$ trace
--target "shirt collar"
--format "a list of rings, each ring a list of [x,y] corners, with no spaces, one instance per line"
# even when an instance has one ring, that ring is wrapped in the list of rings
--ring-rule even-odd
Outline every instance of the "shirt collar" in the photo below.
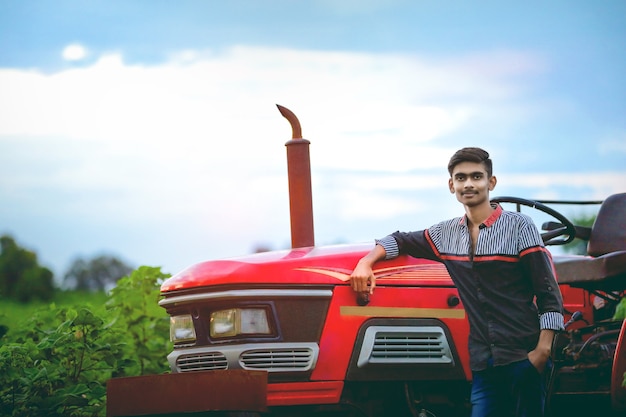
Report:
[[[479,227],[488,227],[492,226],[501,215],[503,211],[502,207],[496,203],[490,203],[494,210],[491,214]],[[466,225],[468,224],[467,215],[464,215],[460,221],[461,224]]]

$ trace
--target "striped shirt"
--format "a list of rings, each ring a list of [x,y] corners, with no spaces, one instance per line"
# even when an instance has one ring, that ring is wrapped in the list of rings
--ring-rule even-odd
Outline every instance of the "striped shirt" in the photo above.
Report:
[[[469,348],[471,369],[477,371],[487,368],[489,360],[493,361],[494,366],[503,365],[526,359],[528,353],[536,347],[541,329],[563,330],[562,299],[556,279],[550,254],[544,246],[538,231],[530,218],[522,213],[503,211],[500,205],[495,205],[495,210],[489,218],[479,226],[478,237],[473,254],[468,220],[465,216],[442,222],[422,231],[410,232],[397,232],[376,241],[386,252],[386,260],[402,254],[439,261],[445,265],[458,290],[470,323]]]

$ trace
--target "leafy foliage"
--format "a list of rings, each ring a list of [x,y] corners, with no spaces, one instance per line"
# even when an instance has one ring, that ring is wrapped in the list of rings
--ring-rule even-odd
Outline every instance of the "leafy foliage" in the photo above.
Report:
[[[620,300],[620,301],[616,307],[615,314],[614,312],[613,320],[626,320],[626,297],[625,297]]]
[[[124,376],[160,373],[168,366],[164,352],[168,352],[171,348],[169,340],[169,318],[162,309],[158,306],[159,292],[155,290],[157,284],[169,276],[161,272],[159,268],[142,266],[127,277],[122,278],[111,292],[112,296],[106,305],[109,312],[115,317],[116,325],[126,329],[127,351],[127,357],[133,357],[136,366],[125,368],[122,373],[115,376]]]
[[[138,375],[150,373],[162,373],[168,370],[165,355],[172,347],[168,345],[167,314],[157,306],[160,281],[167,277],[159,268],[142,267],[120,281],[118,286],[113,290],[105,306],[94,306],[86,303],[72,307],[57,308],[54,304],[40,310],[16,329],[9,328],[0,340],[0,416],[105,416],[106,394],[106,381],[112,377]]]

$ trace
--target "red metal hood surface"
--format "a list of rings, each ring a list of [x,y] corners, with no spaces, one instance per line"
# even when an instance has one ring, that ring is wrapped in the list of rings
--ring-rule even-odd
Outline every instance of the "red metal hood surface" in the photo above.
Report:
[[[195,264],[166,280],[161,287],[161,292],[165,294],[169,292],[215,286],[248,284],[253,286],[266,285],[349,285],[349,276],[360,258],[372,249],[372,244],[353,244],[318,247],[309,247],[261,253],[229,259],[209,261]],[[377,285],[452,286],[452,282],[444,266],[440,263],[406,256],[401,256],[393,260],[378,262],[374,272],[377,278]]]

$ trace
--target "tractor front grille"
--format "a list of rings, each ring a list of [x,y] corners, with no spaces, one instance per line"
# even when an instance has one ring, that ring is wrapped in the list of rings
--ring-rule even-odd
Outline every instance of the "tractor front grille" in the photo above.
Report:
[[[361,367],[371,364],[406,364],[425,363],[448,364],[453,362],[452,354],[444,332],[442,328],[433,326],[372,326],[367,329],[357,365]]]
[[[257,343],[253,344],[231,345],[205,347],[199,347],[175,350],[167,357],[176,372],[185,372],[232,369],[263,370],[270,372],[306,372],[312,370],[316,363],[319,352],[319,346],[315,343]]]
[[[276,372],[284,371],[307,371],[312,368],[314,359],[314,353],[312,349],[307,347],[301,348],[284,348],[251,350],[243,352],[240,358],[240,364],[242,368],[252,370],[264,370]]]
[[[216,370],[223,370],[228,368],[228,362],[225,356],[222,352],[205,352],[207,353],[188,354],[179,356],[176,360],[177,367],[180,372]]]

